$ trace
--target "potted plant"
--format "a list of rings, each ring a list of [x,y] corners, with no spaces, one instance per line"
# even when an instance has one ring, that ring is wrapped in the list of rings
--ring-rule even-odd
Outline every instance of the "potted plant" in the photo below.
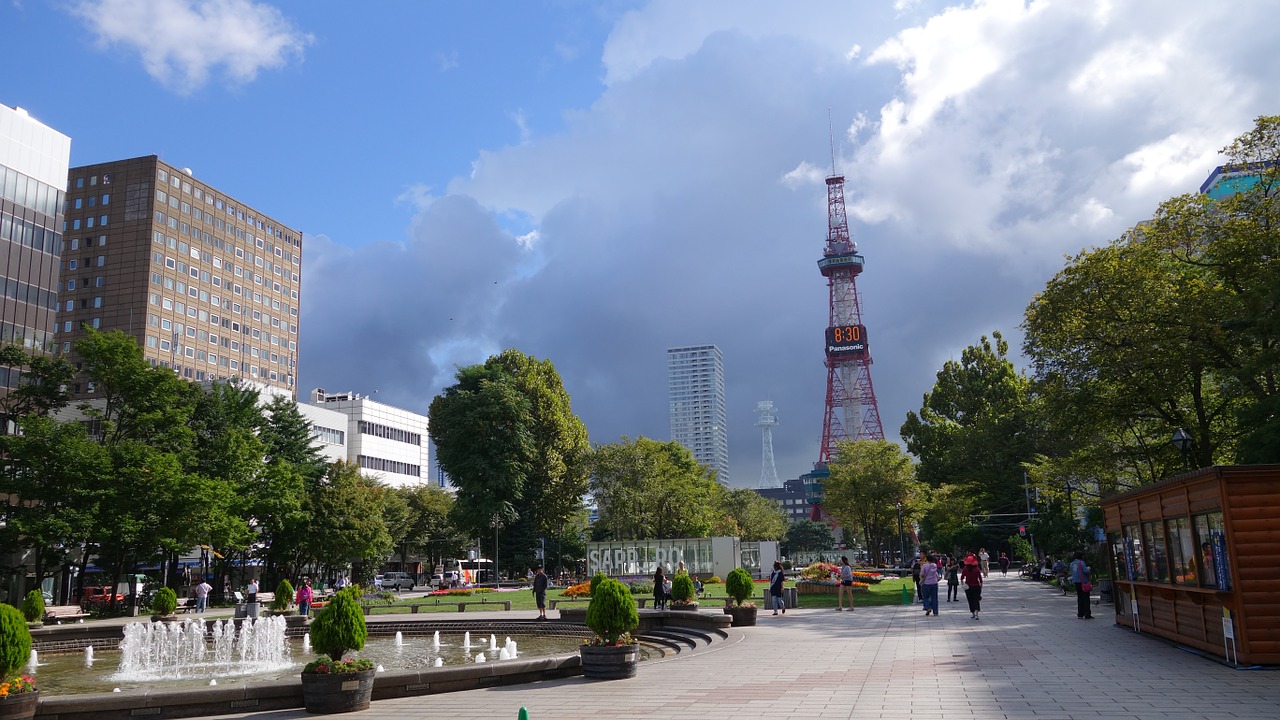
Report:
[[[754,603],[744,602],[752,595],[754,588],[754,583],[750,573],[743,568],[736,568],[728,574],[725,584],[726,592],[734,600],[734,605],[725,608],[724,613],[731,616],[733,626],[750,626],[756,624],[757,608]]]
[[[157,591],[152,599],[151,606],[154,613],[151,619],[155,621],[172,622],[176,620],[175,612],[178,604],[177,596],[174,590],[168,587],[162,587]]]
[[[0,604],[0,717],[15,720],[28,720],[34,717],[39,701],[39,694],[33,676],[22,674],[16,674],[18,669],[28,662],[31,649],[31,637],[24,615],[18,609],[6,604]]]
[[[639,645],[629,633],[639,625],[639,618],[634,599],[629,589],[619,581],[609,578],[602,578],[596,585],[586,612],[586,624],[595,635],[580,647],[584,677],[596,679],[621,679],[635,676],[639,657]]]
[[[363,649],[367,636],[367,627],[360,605],[360,589],[355,585],[337,592],[315,618],[310,628],[312,646],[319,655],[304,667],[301,675],[305,709],[313,713],[337,713],[369,709],[375,670],[371,660],[361,658],[345,659],[346,653]]]
[[[45,609],[43,594],[39,589],[34,589],[26,594],[21,604],[20,611],[26,622],[30,627],[41,627],[43,624],[43,620]]]
[[[691,577],[686,573],[679,573],[672,580],[672,588],[668,606],[669,610],[684,611],[697,610],[698,604],[695,600],[695,590]]]
[[[276,588],[273,599],[269,607],[273,614],[285,616],[293,615],[294,611],[292,609],[294,597],[294,589],[287,579],[282,579]]]

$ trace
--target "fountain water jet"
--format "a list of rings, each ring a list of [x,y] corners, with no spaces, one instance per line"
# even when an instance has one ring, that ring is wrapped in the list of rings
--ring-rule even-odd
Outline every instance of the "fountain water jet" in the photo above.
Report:
[[[31,674],[37,672],[38,664],[38,652],[34,649],[30,651],[28,666],[28,670]]]
[[[435,631],[433,638],[433,647],[437,649],[440,648],[440,635],[439,631]]]
[[[94,661],[93,652],[93,647],[90,645],[85,648],[84,655],[84,662],[86,667],[92,667]]]
[[[288,668],[291,664],[289,645],[285,638],[286,622],[282,616],[267,618],[245,619],[238,630],[233,622],[217,621],[208,626],[201,619],[190,619],[182,623],[131,623],[125,627],[121,650],[120,669],[112,678],[127,681],[141,681],[249,674]]]
[[[397,631],[395,635],[395,645],[399,647],[404,645],[403,635],[401,631]]]

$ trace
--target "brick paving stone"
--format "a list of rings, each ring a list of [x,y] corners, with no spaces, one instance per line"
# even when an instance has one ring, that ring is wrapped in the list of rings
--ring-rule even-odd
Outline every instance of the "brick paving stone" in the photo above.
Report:
[[[910,718],[958,720],[1097,720],[1278,717],[1273,689],[1278,675],[1267,671],[1240,671],[1113,625],[1111,606],[1095,606],[1096,621],[1075,619],[1075,600],[1045,585],[994,575],[984,589],[982,620],[972,621],[960,603],[943,606],[940,616],[926,618],[916,605],[858,609],[854,614],[800,608],[778,617],[761,615],[758,627],[731,630],[731,639],[697,653],[641,663],[637,678],[618,681],[589,681],[579,678],[378,702],[357,717],[379,720],[431,717],[451,720],[514,719],[521,705],[528,708],[531,720],[668,720],[673,716],[712,720],[737,720],[757,716],[771,720],[876,720]],[[300,710],[220,717],[280,720],[309,717]]]

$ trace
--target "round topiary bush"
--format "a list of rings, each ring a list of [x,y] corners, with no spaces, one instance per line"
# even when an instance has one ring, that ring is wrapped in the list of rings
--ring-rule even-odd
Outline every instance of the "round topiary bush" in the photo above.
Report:
[[[25,595],[20,608],[22,614],[26,622],[33,623],[41,621],[43,618],[45,610],[45,606],[42,592],[37,589],[33,589]]]
[[[609,578],[602,572],[597,572],[592,578],[590,582],[590,595],[594,595],[595,590],[602,581]]]
[[[635,602],[629,589],[619,581],[604,577],[596,586],[586,612],[586,624],[595,634],[602,645],[618,645],[621,638],[629,642],[629,638],[622,638],[639,625],[639,618]]]
[[[165,616],[174,614],[177,606],[177,595],[173,589],[166,587],[162,587],[157,591],[152,599],[152,610],[158,615]]]
[[[672,581],[671,599],[678,604],[686,604],[691,602],[695,595],[694,585],[689,575],[681,573],[675,576]]]
[[[6,604],[0,604],[0,682],[10,677],[29,660],[32,639],[23,615],[18,609]]]
[[[275,589],[274,598],[270,606],[272,610],[278,613],[282,613],[288,610],[292,603],[294,598],[294,589],[287,579],[282,579]]]
[[[363,649],[367,638],[367,625],[359,604],[360,590],[354,586],[340,590],[311,623],[310,630],[312,645],[316,652],[328,656],[334,660],[341,660],[346,653]]]
[[[704,582],[707,584],[722,584],[723,580],[717,575],[713,575]]]
[[[754,584],[750,573],[743,568],[736,568],[728,574],[725,585],[727,594],[732,597],[737,605],[742,605],[744,601],[753,594]]]

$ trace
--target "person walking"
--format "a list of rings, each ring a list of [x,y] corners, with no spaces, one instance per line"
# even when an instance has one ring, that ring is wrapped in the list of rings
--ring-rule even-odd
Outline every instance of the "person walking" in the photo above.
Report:
[[[1010,564],[1010,559],[1005,552],[1001,552],[998,562],[1002,575],[1007,575]]]
[[[1090,599],[1091,589],[1091,570],[1084,561],[1083,551],[1076,551],[1073,556],[1073,560],[1070,564],[1068,573],[1072,582],[1075,586],[1077,599],[1077,618],[1082,619],[1092,619]]]
[[[1070,583],[1068,579],[1068,565],[1060,557],[1052,564],[1052,572],[1058,581],[1060,588],[1064,596],[1070,592]]]
[[[295,601],[298,606],[300,616],[305,617],[309,616],[309,612],[313,599],[313,592],[310,578],[304,578],[295,595]]]
[[[203,579],[195,588],[196,604],[196,611],[203,614],[207,608],[209,594],[213,588],[208,582]]]
[[[924,609],[926,616],[930,614],[937,616],[938,612],[938,588],[940,577],[938,566],[934,557],[926,556],[920,566],[920,587],[922,591]]]
[[[781,562],[775,560],[770,577],[770,583],[769,590],[771,602],[773,609],[773,615],[779,615],[779,608],[785,615],[785,603],[783,597],[783,587],[785,580],[785,574]]]
[[[543,567],[539,565],[536,569],[533,578],[532,592],[534,596],[537,609],[539,614],[537,619],[543,621],[547,620],[546,613],[546,597],[549,581]]]
[[[945,570],[948,591],[947,602],[958,601],[959,587],[959,564],[955,557],[949,557],[947,563]]]
[[[852,588],[853,578],[852,569],[849,563],[847,556],[841,556],[841,565],[839,569],[840,577],[838,589],[838,611],[844,611],[843,601],[844,595],[847,593],[849,597],[849,610],[853,612],[853,593]]]
[[[923,598],[921,590],[921,559],[918,557],[913,560],[911,567],[913,581],[915,589],[916,602],[922,602]]]
[[[666,604],[667,600],[664,588],[665,584],[665,577],[661,566],[659,565],[655,571],[653,581],[654,607],[657,609],[666,609]]]
[[[983,578],[988,577],[989,573],[990,557],[985,548],[980,548],[977,557]]]
[[[983,575],[980,569],[980,560],[971,554],[965,558],[964,565],[960,573],[963,582],[965,586],[965,592],[971,614],[971,619],[978,620],[980,611],[981,593],[983,582]]]

